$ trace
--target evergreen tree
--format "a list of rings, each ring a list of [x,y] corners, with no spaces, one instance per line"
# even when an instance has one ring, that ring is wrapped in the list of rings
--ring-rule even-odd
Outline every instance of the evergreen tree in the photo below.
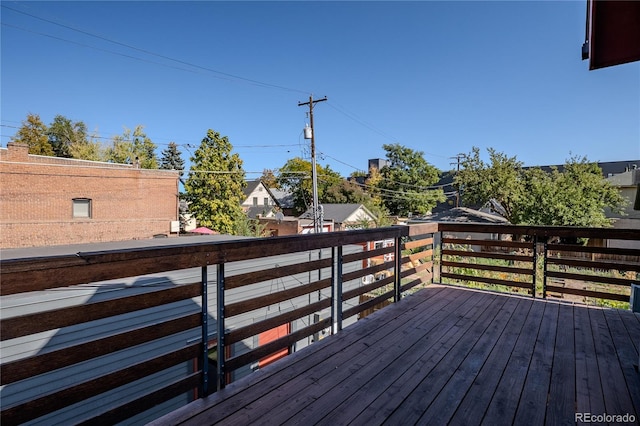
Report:
[[[219,133],[210,129],[191,159],[191,166],[185,186],[185,199],[188,203],[190,212],[194,215],[201,226],[205,226],[224,234],[233,234],[238,230],[237,222],[245,217],[241,205],[244,197],[243,190],[246,185],[245,178],[245,173],[242,167],[242,161],[237,153],[232,155],[232,146],[227,137],[221,137]]]
[[[174,142],[170,142],[167,149],[162,152],[162,156],[160,160],[160,164],[159,168],[169,170],[178,170],[181,178],[184,173],[184,161],[181,156],[181,152],[177,148],[177,144]]]
[[[19,143],[28,145],[30,154],[50,156],[54,156],[54,151],[52,148],[47,135],[47,126],[45,125],[37,114],[28,114],[26,120],[22,121],[22,126],[18,129],[17,133],[11,138],[11,142]]]

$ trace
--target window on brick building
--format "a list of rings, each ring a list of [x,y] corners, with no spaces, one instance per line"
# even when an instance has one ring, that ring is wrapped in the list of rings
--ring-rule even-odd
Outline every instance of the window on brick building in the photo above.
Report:
[[[257,206],[258,204],[258,197],[253,197],[253,206]]]
[[[85,198],[76,198],[72,200],[73,202],[73,218],[92,218],[92,206],[91,199]]]

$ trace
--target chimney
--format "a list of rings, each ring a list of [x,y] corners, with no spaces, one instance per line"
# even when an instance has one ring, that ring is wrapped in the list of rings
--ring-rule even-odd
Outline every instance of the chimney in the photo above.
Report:
[[[27,144],[23,144],[14,142],[9,142],[7,145],[7,161],[14,161],[25,162],[29,161],[29,147]]]

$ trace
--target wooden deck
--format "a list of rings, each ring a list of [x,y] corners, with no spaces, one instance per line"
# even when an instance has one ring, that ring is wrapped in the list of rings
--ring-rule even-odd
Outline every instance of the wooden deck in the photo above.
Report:
[[[159,425],[173,424],[196,425],[222,424],[235,425],[258,424],[390,425],[425,424],[528,424],[575,424],[576,413],[640,416],[640,376],[637,369],[640,340],[640,315],[625,311],[589,307],[434,285],[374,314],[341,332],[252,374],[209,397],[192,403],[154,422]]]

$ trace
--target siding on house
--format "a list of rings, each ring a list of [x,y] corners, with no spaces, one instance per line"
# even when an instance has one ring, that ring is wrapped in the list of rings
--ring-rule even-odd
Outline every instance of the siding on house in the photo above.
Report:
[[[178,171],[139,169],[129,165],[30,155],[26,146],[9,144],[8,148],[0,149],[0,178],[2,185],[0,196],[0,249],[140,239],[147,239],[159,234],[169,235],[171,222],[178,220]],[[74,199],[90,200],[90,217],[74,217]]]

